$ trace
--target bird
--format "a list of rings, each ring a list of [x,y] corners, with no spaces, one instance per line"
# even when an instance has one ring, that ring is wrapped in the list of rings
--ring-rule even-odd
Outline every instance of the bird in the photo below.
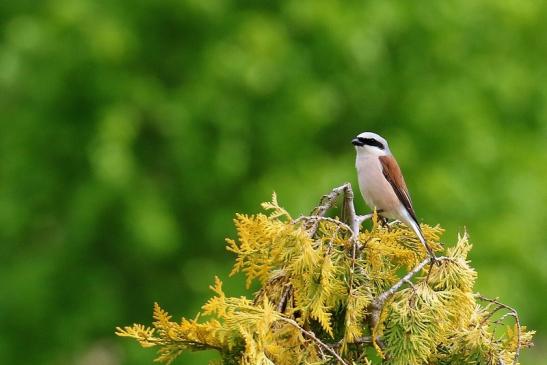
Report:
[[[384,218],[401,221],[413,231],[424,246],[432,260],[436,260],[435,254],[426,241],[413,208],[411,198],[398,163],[389,148],[387,141],[376,133],[364,132],[355,137],[352,142],[356,150],[356,166],[359,187],[363,198],[368,206]]]

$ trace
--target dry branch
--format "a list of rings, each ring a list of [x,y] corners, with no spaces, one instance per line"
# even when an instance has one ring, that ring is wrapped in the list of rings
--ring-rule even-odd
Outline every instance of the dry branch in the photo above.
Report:
[[[513,308],[503,303],[499,302],[497,298],[493,299],[488,298],[481,295],[477,292],[477,296],[480,300],[495,304],[498,307],[493,311],[491,312],[487,319],[491,317],[496,312],[501,309],[505,309],[510,311],[500,318],[500,321],[508,316],[512,316],[515,320],[515,323],[517,327],[517,342],[515,350],[515,355],[513,361],[513,365],[518,365],[518,359],[520,354],[521,346],[521,328],[520,319],[517,311]]]

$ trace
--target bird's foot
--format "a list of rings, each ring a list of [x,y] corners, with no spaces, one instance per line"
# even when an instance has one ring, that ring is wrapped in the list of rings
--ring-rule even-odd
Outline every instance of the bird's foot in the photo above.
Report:
[[[441,262],[435,255],[433,252],[430,252],[429,258],[430,260],[429,264],[430,263],[428,271],[425,279],[425,283],[428,284],[429,280],[432,270],[435,265],[440,266]]]
[[[434,265],[440,266],[441,265],[441,261],[436,257],[435,253],[431,251],[429,254],[431,268]]]
[[[379,215],[378,216],[378,221],[381,226],[385,228],[390,228],[390,226],[388,222],[388,219],[383,216]]]

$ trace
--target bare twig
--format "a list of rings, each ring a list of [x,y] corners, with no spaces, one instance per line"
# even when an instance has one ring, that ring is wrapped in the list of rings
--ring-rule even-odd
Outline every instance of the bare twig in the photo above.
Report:
[[[355,243],[358,241],[359,229],[360,221],[356,214],[355,210],[354,201],[354,194],[350,183],[346,183],[344,186],[344,202],[343,209],[344,213],[348,215],[346,220],[349,224],[353,233],[352,235],[352,239]]]
[[[333,223],[345,229],[349,232],[352,232],[352,229],[346,224],[338,220],[333,218],[314,215],[310,215],[312,216],[301,216],[294,220],[293,223],[297,223],[301,221],[329,221],[327,222]]]
[[[372,336],[361,336],[363,337],[357,337],[351,342],[346,343],[349,345],[369,345],[373,343],[372,338]],[[340,341],[328,345],[333,348],[338,348],[342,345],[343,341],[344,340],[340,340]],[[381,339],[377,338],[376,340],[377,342]]]
[[[279,319],[287,323],[288,323],[299,330],[303,334],[309,338],[313,341],[319,346],[328,352],[333,356],[343,365],[349,365],[333,348],[328,345],[324,343],[311,331],[306,330],[300,326],[297,322],[288,318],[282,317]]]
[[[352,189],[349,183],[340,186],[336,188],[332,189],[332,191],[322,197],[318,206],[314,209],[310,215],[324,216],[329,209],[334,206],[334,204],[339,196],[344,192],[348,185]]]
[[[371,219],[374,215],[374,213],[370,213],[365,215],[360,216],[356,216],[357,219],[359,224],[361,224],[365,221]]]
[[[286,286],[285,287],[277,307],[277,311],[281,313],[285,312],[287,301],[292,290],[292,284],[288,283],[284,285]]]
[[[499,310],[499,308],[503,308],[509,311],[506,315],[502,316],[502,318],[506,318],[508,315],[514,317],[517,328],[517,342],[515,351],[515,355],[513,361],[513,365],[517,364],[520,353],[521,345],[521,328],[520,319],[517,311],[513,308],[507,305],[500,302],[496,299],[491,299],[483,296],[479,294],[476,295],[479,299],[487,302],[492,303],[497,305],[496,309],[486,318],[490,318],[495,312]]]
[[[372,336],[362,336],[364,337],[359,337],[355,339],[352,343],[353,344],[372,344]]]
[[[321,359],[325,360],[327,357],[327,356],[324,352],[322,347],[320,346],[318,346],[318,350],[320,354],[321,358]]]
[[[404,282],[408,284],[413,290],[415,292],[416,292],[416,288],[414,284],[411,280],[407,279],[405,279]]]
[[[323,196],[318,206],[311,212],[310,217],[324,217],[327,211],[335,205],[336,201],[340,195],[344,194],[343,210],[342,211],[344,218],[352,233],[352,240],[356,242],[358,241],[359,229],[360,224],[366,219],[370,219],[373,215],[357,216],[356,214],[354,204],[354,194],[350,183],[346,183],[336,188],[335,188],[329,193]],[[309,234],[312,236],[317,232],[319,218],[312,227]],[[304,219],[304,216],[298,219]]]
[[[502,324],[504,320],[508,317],[515,317],[514,313],[512,312],[507,312],[498,319],[492,323],[501,324]]]
[[[374,213],[361,216],[356,214],[354,203],[354,194],[350,183],[346,183],[336,188],[332,189],[332,191],[322,197],[318,206],[314,208],[309,216],[302,216],[293,221],[293,224],[303,220],[315,221],[309,232],[312,237],[316,234],[320,221],[323,220],[331,222],[343,227],[352,232],[352,242],[357,246],[357,250],[363,249],[359,245],[358,241],[359,237],[360,225],[365,221],[372,218]],[[346,223],[344,223],[339,221],[325,216],[328,210],[334,206],[338,198],[342,193],[344,196],[342,211],[341,215]]]
[[[333,189],[330,193],[327,194],[322,197],[318,206],[314,208],[310,215],[315,216],[323,217],[330,208],[333,207],[336,201],[341,194],[346,190],[349,185],[350,190],[352,186],[348,183]],[[310,231],[310,236],[314,236],[317,230],[319,224],[319,220],[317,220],[312,227]]]
[[[482,325],[488,321],[492,316],[500,310],[505,308],[501,305],[496,305],[496,306],[488,315],[484,317],[480,324]]]

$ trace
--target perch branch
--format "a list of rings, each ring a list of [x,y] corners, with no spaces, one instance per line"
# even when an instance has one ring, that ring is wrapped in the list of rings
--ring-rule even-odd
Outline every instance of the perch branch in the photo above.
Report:
[[[372,214],[361,216],[356,215],[354,203],[354,194],[350,183],[346,183],[336,188],[332,189],[332,191],[322,197],[318,206],[311,212],[310,216],[298,218],[295,222],[304,219],[309,219],[313,217],[316,221],[310,231],[310,236],[315,235],[320,219],[330,220],[324,216],[329,209],[334,206],[339,196],[343,194],[344,195],[342,215],[348,214],[345,220],[348,223],[343,226],[348,228],[352,233],[352,241],[358,243],[359,229],[360,224],[366,220],[371,218]]]
[[[145,333],[139,333],[137,337],[127,332],[128,326],[123,329],[120,327],[116,327],[115,335],[122,337],[130,337],[134,338],[141,343],[145,343],[149,344],[153,346],[162,346],[166,345],[166,341],[164,339],[144,334]],[[178,345],[192,347],[203,350],[208,349],[212,349],[216,350],[220,352],[224,350],[221,347],[206,343],[202,342],[189,340],[179,339],[171,339],[171,341],[176,342]]]
[[[360,225],[361,224],[367,220],[372,219],[374,213],[370,213],[365,215],[359,216],[356,217]],[[377,212],[379,212],[378,210]]]
[[[344,213],[348,214],[347,221],[351,227],[352,235],[352,240],[355,244],[358,242],[359,228],[361,222],[359,218],[356,214],[354,204],[354,194],[352,189],[351,184],[347,183],[344,186],[344,206],[343,204]]]

